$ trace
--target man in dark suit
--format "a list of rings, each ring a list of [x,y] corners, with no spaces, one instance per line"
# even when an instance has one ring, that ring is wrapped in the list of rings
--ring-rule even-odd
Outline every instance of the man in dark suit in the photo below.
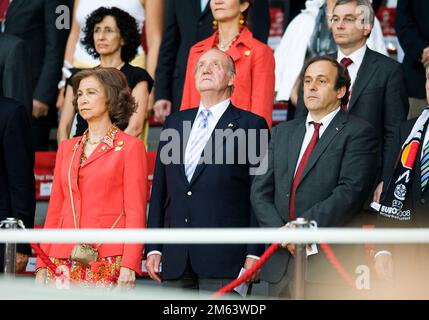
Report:
[[[405,78],[401,65],[392,59],[371,50],[366,46],[366,40],[372,29],[374,18],[374,11],[367,0],[338,0],[334,8],[332,19],[332,31],[335,42],[338,46],[337,61],[346,66],[351,78],[351,94],[350,101],[347,107],[347,112],[368,121],[376,130],[379,143],[380,157],[378,164],[380,171],[379,178],[374,180],[373,189],[377,195],[381,192],[382,185],[375,189],[391,160],[388,156],[392,145],[395,132],[402,122],[406,120],[408,111],[407,93],[404,86]],[[300,116],[307,114],[303,101],[301,92],[296,114]],[[360,6],[366,7],[365,13],[360,12]],[[363,21],[358,20],[360,16],[364,17]],[[365,221],[371,217],[364,217]]]
[[[0,220],[4,220],[8,217],[13,217],[22,220],[27,228],[32,228],[34,223],[35,207],[35,183],[33,170],[34,168],[34,153],[31,140],[30,118],[25,108],[21,103],[9,98],[0,97],[0,208]],[[17,245],[17,271],[24,271],[31,250],[29,245]],[[0,270],[3,271],[4,253],[4,244],[0,244]]]
[[[304,89],[304,100],[309,112],[306,118],[300,118],[274,127],[267,156],[268,168],[266,175],[256,176],[252,184],[251,201],[256,216],[261,227],[281,228],[298,217],[316,221],[319,227],[332,227],[345,225],[361,209],[364,202],[370,193],[370,187],[376,173],[377,141],[374,129],[366,122],[343,111],[339,105],[347,103],[348,91],[350,79],[344,67],[329,55],[311,59],[305,64],[301,78]],[[268,283],[268,296],[288,296],[293,272],[291,254],[296,250],[293,244],[283,246],[289,250],[281,249],[271,257],[262,270],[261,278]],[[343,285],[343,279],[336,274],[322,253],[309,257],[309,266],[307,272],[307,287],[316,283],[327,285],[314,290],[306,289],[307,298],[327,298],[329,293],[322,289],[334,288],[334,284]]]
[[[154,107],[155,117],[163,121],[165,117],[171,113],[179,110],[182,98],[183,88],[185,79],[188,56],[191,47],[198,42],[207,38],[213,34],[213,16],[210,9],[210,0],[165,0],[164,32],[160,49],[155,79],[155,102]],[[254,0],[253,5],[249,11],[249,26],[255,38],[266,43],[268,38],[270,25],[269,6],[268,1],[264,0]],[[203,9],[200,5],[204,5]]]
[[[418,117],[423,109],[426,105],[424,88],[425,78],[425,73],[424,66],[429,60],[429,20],[426,13],[429,12],[429,2],[426,0],[399,0],[397,4],[395,23],[395,28],[399,42],[405,53],[403,62],[403,66],[405,73],[406,86],[410,103],[410,110],[408,118]]]
[[[25,55],[25,51],[24,44],[22,40],[12,35],[0,34],[0,96],[12,98],[18,101],[27,108],[30,117],[32,113],[32,93],[29,74],[28,73],[29,67],[28,60]]]
[[[399,206],[393,206],[400,209],[393,213],[387,210],[381,210],[377,223],[377,227],[404,228],[429,228],[429,193],[428,189],[429,183],[429,111],[427,107],[419,117],[405,122],[396,132],[392,151],[393,157],[398,160],[390,165],[387,176],[383,177],[385,183],[382,195],[374,199],[377,203],[390,207],[394,203],[399,204],[398,199],[403,203]],[[427,244],[398,245],[378,245],[374,253],[374,264],[376,273],[379,279],[388,280],[397,287],[388,291],[393,291],[391,296],[395,298],[428,298],[429,272],[427,267],[429,262],[429,249]],[[409,163],[409,159],[412,152],[408,146],[412,144],[416,145],[416,136],[420,136],[416,156],[413,164]],[[426,105],[429,105],[429,62],[426,68]],[[399,196],[397,189],[407,190]],[[383,292],[381,298],[385,298],[387,292]],[[405,175],[403,169],[409,173]],[[418,133],[413,136],[413,132]],[[386,289],[386,285],[382,288]]]
[[[63,63],[63,56],[69,30],[58,25],[57,19],[59,15],[56,11],[60,5],[70,5],[70,0],[13,0],[9,6],[6,17],[4,33],[14,35],[23,40],[27,51],[27,60],[32,62],[28,71],[31,81],[31,87],[33,91],[32,110],[33,117],[32,121],[33,133],[33,141],[35,150],[47,150],[49,145],[49,136],[50,128],[56,125],[57,115],[55,104],[58,90],[57,86],[61,76],[61,70]]]
[[[263,118],[235,107],[230,103],[235,73],[234,62],[227,54],[217,49],[209,49],[198,61],[196,71],[196,86],[201,96],[200,107],[175,113],[166,119],[157,156],[148,222],[148,228],[231,228],[258,227],[250,205],[250,189],[252,177],[262,155],[260,150],[268,145],[268,126]],[[161,281],[158,271],[162,259],[162,281],[165,286],[196,289],[208,291],[216,291],[238,276],[242,266],[246,269],[251,267],[264,249],[261,245],[226,244],[218,245],[172,245],[168,244],[160,245],[147,244],[145,248],[147,253],[146,267],[152,279]],[[251,137],[251,130],[255,135],[255,142]],[[172,149],[172,159],[167,156]],[[257,157],[252,160],[251,153]]]

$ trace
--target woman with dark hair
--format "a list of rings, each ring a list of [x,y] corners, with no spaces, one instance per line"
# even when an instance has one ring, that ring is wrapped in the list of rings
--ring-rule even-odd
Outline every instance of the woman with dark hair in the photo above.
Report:
[[[88,128],[82,136],[63,141],[58,148],[52,191],[44,228],[48,229],[113,228],[144,228],[146,215],[147,177],[146,152],[142,141],[125,133],[121,129],[125,128],[136,108],[136,104],[123,73],[114,68],[96,68],[82,71],[74,75],[72,83],[74,95],[73,104],[88,124]],[[87,286],[112,287],[116,284],[123,286],[134,286],[136,273],[141,274],[142,244],[104,244],[100,243],[84,244],[52,244],[41,244],[42,249],[59,270],[65,271],[70,280]],[[40,283],[48,283],[55,280],[55,275],[39,256],[36,265],[36,281]]]
[[[228,53],[235,62],[236,70],[236,78],[234,84],[234,92],[230,101],[236,106],[264,117],[270,127],[272,122],[272,114],[274,99],[274,57],[271,48],[254,38],[251,32],[246,26],[246,15],[251,4],[252,0],[211,0],[210,5],[214,18],[214,25],[217,30],[212,36],[196,44],[192,47],[189,54],[181,110],[198,106],[200,102],[200,95],[196,89],[194,73],[196,63],[202,54],[211,48],[216,47]]]
[[[84,29],[87,17],[94,11],[101,7],[116,7],[130,14],[137,21],[139,34],[143,31],[147,46],[147,55],[145,56],[142,46],[139,46],[137,56],[130,62],[133,66],[146,67],[149,73],[153,76],[156,68],[158,53],[162,37],[163,11],[163,1],[155,0],[93,0],[89,1],[83,0],[74,0],[72,24],[66,47],[64,58],[65,65],[70,65],[80,68],[88,68],[96,66],[99,62],[87,52],[82,44],[79,40],[84,37]]]
[[[97,67],[113,67],[122,71],[125,75],[132,90],[132,94],[137,102],[137,108],[124,131],[129,134],[137,137],[141,135],[144,130],[144,126],[148,104],[149,94],[152,87],[153,81],[149,74],[144,69],[130,65],[129,62],[134,58],[137,53],[137,49],[140,43],[140,37],[137,24],[134,18],[124,11],[115,7],[109,8],[102,7],[92,12],[92,13],[87,19],[82,42],[89,54],[96,58],[100,58],[100,65]],[[58,128],[57,137],[58,143],[65,139],[69,138],[75,113],[72,103],[73,94],[69,77],[67,84],[65,101]],[[87,127],[86,123],[81,116],[78,115],[75,137],[83,134]],[[72,69],[74,74],[80,69]]]

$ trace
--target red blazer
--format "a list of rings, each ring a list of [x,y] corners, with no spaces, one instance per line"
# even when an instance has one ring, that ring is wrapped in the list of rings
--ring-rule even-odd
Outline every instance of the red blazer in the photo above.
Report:
[[[71,205],[68,178],[68,171],[74,148],[78,143],[77,151],[71,168],[72,193],[79,228],[103,228],[110,229],[123,210],[124,214],[115,228],[145,228],[146,219],[147,183],[147,163],[145,147],[142,141],[119,130],[110,146],[105,142],[100,143],[80,169],[80,156],[83,148],[82,137],[67,140],[60,144],[57,154],[52,191],[44,228],[74,229],[74,223]],[[100,257],[122,255],[122,266],[130,268],[141,275],[141,267],[143,244],[102,244],[98,250]],[[49,257],[68,258],[75,244],[41,244],[42,249]],[[36,267],[45,267],[44,263],[38,257]]]
[[[265,118],[270,128],[272,123],[272,114],[274,102],[275,66],[273,51],[270,47],[255,39],[249,29],[244,28],[237,39],[230,47],[227,52],[234,60],[236,68],[236,76],[234,84],[234,91],[232,97],[232,104],[242,109],[252,112]],[[188,59],[186,77],[181,106],[181,110],[188,109],[199,105],[200,101],[200,96],[195,85],[195,66],[201,55],[211,48],[217,46],[218,36],[216,32],[214,35],[196,44],[191,48]]]

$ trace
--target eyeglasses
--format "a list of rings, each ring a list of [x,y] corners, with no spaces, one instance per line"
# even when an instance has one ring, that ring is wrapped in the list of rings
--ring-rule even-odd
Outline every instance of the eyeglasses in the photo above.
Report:
[[[347,25],[350,25],[356,22],[357,20],[357,18],[353,16],[347,16],[341,19],[339,16],[333,16],[330,21],[331,21],[331,24],[339,24],[343,23]]]

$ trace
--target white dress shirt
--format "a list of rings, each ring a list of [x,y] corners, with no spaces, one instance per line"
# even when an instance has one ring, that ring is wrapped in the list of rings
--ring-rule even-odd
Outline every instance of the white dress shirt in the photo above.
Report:
[[[201,2],[201,12],[202,12],[204,11],[206,7],[209,2],[209,0],[200,0]]]
[[[321,123],[322,125],[319,130],[319,138],[321,137],[335,116],[340,110],[340,107],[337,107],[336,109],[328,114],[319,121],[315,121],[312,117],[310,113],[308,113],[306,121],[306,131],[301,148],[297,164],[296,164],[294,176],[295,176],[297,169],[305,151],[307,147],[311,140],[312,136],[314,132],[314,125],[309,122],[313,122]]]
[[[357,76],[358,71],[362,63],[365,54],[367,49],[367,48],[366,44],[364,46],[352,53],[351,55],[347,56],[343,54],[340,48],[338,48],[338,55],[337,60],[340,64],[342,59],[346,57],[351,59],[353,62],[347,68],[351,79],[351,83],[350,90],[352,91],[353,86]]]

